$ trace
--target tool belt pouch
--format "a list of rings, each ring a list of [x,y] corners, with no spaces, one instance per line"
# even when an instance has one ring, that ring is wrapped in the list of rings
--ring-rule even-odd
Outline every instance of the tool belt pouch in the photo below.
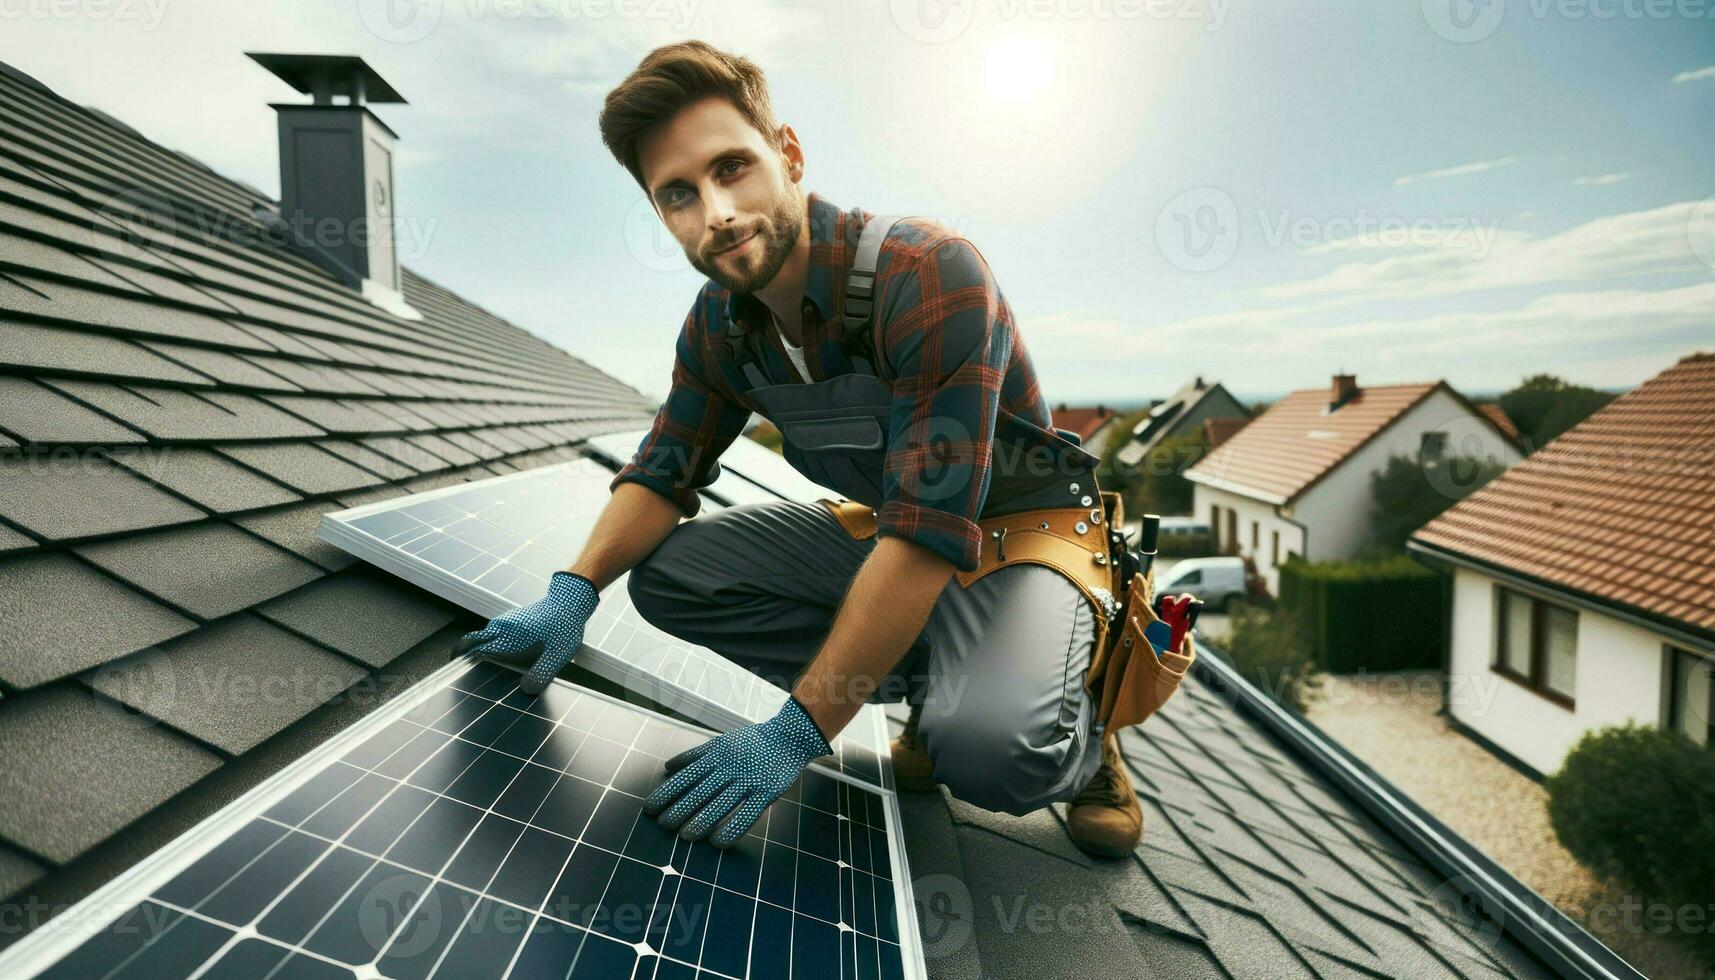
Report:
[[[1196,657],[1191,633],[1184,634],[1178,651],[1165,651],[1157,658],[1144,632],[1149,624],[1159,620],[1150,603],[1150,583],[1142,574],[1135,575],[1128,588],[1121,621],[1111,633],[1110,642],[1099,648],[1098,658],[1089,671],[1086,686],[1097,703],[1097,721],[1104,731],[1112,731],[1144,721],[1173,696]]]

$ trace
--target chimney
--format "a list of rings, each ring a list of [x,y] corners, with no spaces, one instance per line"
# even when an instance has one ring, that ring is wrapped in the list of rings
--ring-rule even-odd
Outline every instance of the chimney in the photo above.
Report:
[[[1345,374],[1334,374],[1332,380],[1328,410],[1333,412],[1350,400],[1358,391],[1355,375]]]
[[[272,104],[277,113],[281,187],[280,215],[258,214],[271,233],[381,308],[408,320],[422,318],[403,298],[396,247],[393,163],[397,135],[366,107],[373,103],[404,103],[405,99],[358,56],[249,53],[249,57],[298,91],[312,97],[312,104]]]
[[[1205,386],[1203,377],[1199,375],[1195,377],[1194,386],[1194,390],[1202,390]]]

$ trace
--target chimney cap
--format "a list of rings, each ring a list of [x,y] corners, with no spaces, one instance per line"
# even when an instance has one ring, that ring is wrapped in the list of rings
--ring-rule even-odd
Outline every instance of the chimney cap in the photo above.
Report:
[[[333,95],[349,96],[353,105],[368,103],[406,103],[405,99],[360,57],[351,55],[324,55],[247,52],[247,56],[301,93],[314,96],[316,104],[330,104]]]

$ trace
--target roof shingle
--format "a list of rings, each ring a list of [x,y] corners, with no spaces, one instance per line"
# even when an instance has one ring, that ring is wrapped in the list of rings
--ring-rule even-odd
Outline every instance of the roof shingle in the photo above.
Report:
[[[0,559],[0,621],[6,628],[0,635],[0,680],[15,688],[33,687],[106,662],[195,629],[196,623],[146,598],[63,553],[55,552]]]
[[[7,699],[0,715],[0,744],[7,746],[7,763],[0,771],[0,836],[52,862],[67,862],[119,831],[130,822],[220,766],[219,756],[163,729],[155,719],[121,709],[79,685],[58,685]]]
[[[242,612],[91,675],[87,682],[102,693],[161,720],[229,754],[240,755],[341,692],[366,674],[366,670],[251,614]]]
[[[323,576],[322,569],[220,520],[209,520],[164,530],[105,540],[74,549],[79,555],[142,592],[206,621],[251,607]],[[162,561],[160,556],[170,554],[187,556],[186,560]]]
[[[85,452],[65,459],[57,455],[27,456],[17,453],[0,454],[0,515],[48,541],[58,541],[163,526],[200,519],[204,513],[119,468],[105,458]]]

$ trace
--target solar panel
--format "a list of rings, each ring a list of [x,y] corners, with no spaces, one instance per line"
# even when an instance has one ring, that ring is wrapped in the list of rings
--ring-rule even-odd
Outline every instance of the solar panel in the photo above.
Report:
[[[351,553],[488,619],[545,595],[550,575],[577,556],[607,498],[612,469],[586,458],[326,514],[318,535]],[[604,591],[575,662],[594,673],[720,731],[771,717],[784,702],[787,693],[707,648],[686,643],[652,626],[632,607],[624,575]],[[866,706],[833,744],[842,770],[877,786],[892,787],[885,716],[877,705]]]
[[[925,974],[897,831],[896,797],[815,766],[731,850],[685,842],[641,813],[641,803],[670,755],[709,736],[693,726],[556,679],[539,699],[517,692],[518,674],[493,664],[456,661],[206,821],[159,854],[21,940],[0,961],[0,975],[50,977],[378,977],[766,978],[920,978]]]
[[[842,495],[810,480],[795,469],[779,454],[748,438],[742,437],[735,440],[720,456],[721,474],[708,490],[730,503],[745,503],[757,499],[787,499],[809,502],[825,497],[838,500]],[[630,461],[648,430],[638,430],[592,437],[584,443],[594,453],[617,466]]]

